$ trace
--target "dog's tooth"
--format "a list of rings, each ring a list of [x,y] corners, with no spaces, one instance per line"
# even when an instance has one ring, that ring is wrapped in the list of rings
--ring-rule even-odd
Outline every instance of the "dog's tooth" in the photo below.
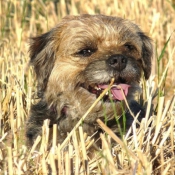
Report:
[[[100,88],[96,86],[95,85],[94,89],[99,90],[101,90],[101,88]]]
[[[105,95],[108,95],[109,93],[107,91]]]

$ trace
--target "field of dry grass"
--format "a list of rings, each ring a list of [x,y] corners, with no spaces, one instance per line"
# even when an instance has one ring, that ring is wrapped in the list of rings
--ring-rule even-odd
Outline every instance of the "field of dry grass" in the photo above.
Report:
[[[9,175],[38,174],[42,175],[52,172],[52,174],[74,174],[78,175],[93,174],[111,174],[128,175],[132,174],[145,175],[157,174],[166,175],[173,175],[175,171],[175,100],[174,96],[175,86],[175,0],[130,0],[132,1],[110,0],[70,0],[60,0],[59,2],[48,0],[1,0],[0,3],[0,101],[0,174]],[[61,144],[56,143],[57,130],[55,125],[53,131],[53,141],[50,148],[47,149],[49,133],[48,121],[45,121],[43,128],[43,136],[39,136],[36,141],[31,150],[26,147],[24,134],[25,124],[31,104],[35,95],[35,80],[33,72],[31,68],[27,69],[27,63],[29,59],[28,50],[28,44],[29,38],[47,31],[60,21],[62,17],[68,14],[76,15],[82,13],[101,14],[118,16],[129,19],[140,26],[153,40],[155,51],[152,63],[152,75],[148,81],[143,83],[143,98],[148,112],[142,121],[139,128],[136,129],[135,122],[127,134],[122,139],[118,137],[100,121],[97,122],[107,134],[102,134],[100,138],[102,142],[102,149],[98,148],[93,157],[89,157],[89,153],[95,141],[90,137],[86,136],[81,127],[77,126],[68,136],[66,140]],[[129,136],[132,129],[133,135]],[[87,113],[81,117],[86,117]]]

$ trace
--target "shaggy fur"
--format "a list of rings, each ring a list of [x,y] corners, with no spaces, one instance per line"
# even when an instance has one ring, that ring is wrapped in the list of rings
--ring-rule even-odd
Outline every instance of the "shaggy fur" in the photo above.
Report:
[[[130,86],[129,91],[126,97],[131,108],[134,113],[141,111],[141,118],[145,113],[135,100],[135,94],[140,92],[139,82],[143,71],[146,80],[149,78],[151,71],[152,46],[150,38],[143,33],[139,27],[128,20],[117,17],[113,17],[101,15],[81,15],[79,16],[70,16],[63,18],[59,24],[49,32],[37,37],[33,38],[30,47],[30,62],[35,71],[38,84],[37,89],[37,93],[40,100],[37,104],[31,106],[30,115],[27,124],[27,128],[26,135],[30,144],[32,144],[37,135],[41,134],[42,129],[43,120],[50,119],[50,128],[56,122],[58,126],[58,141],[62,142],[68,132],[70,132],[77,122],[89,108],[101,92],[93,88],[99,85],[107,85],[113,77],[115,80],[115,85],[121,84],[126,84]],[[103,120],[106,115],[110,127],[115,131],[118,128],[114,119],[114,109],[108,94],[95,106],[95,107],[86,118],[83,122],[83,129],[90,135],[99,129],[96,123],[97,117]],[[121,101],[115,99],[113,102],[118,117],[122,115]],[[131,115],[127,112],[126,115],[126,124],[129,128],[133,120]],[[123,109],[127,111],[125,104]]]

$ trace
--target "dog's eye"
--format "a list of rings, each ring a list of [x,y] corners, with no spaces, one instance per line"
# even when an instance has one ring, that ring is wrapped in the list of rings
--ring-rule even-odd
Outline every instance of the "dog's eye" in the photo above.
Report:
[[[83,49],[78,52],[77,55],[85,57],[87,57],[91,56],[94,52],[95,50],[89,48],[87,49]]]
[[[124,45],[126,49],[131,51],[134,50],[135,50],[135,46],[134,46],[130,44],[126,44]]]

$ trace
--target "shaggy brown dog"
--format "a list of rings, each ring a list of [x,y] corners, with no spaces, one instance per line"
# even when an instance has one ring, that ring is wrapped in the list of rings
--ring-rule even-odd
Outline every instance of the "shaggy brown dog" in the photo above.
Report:
[[[141,110],[141,117],[143,117],[144,113],[139,105],[134,98],[135,94],[139,92],[139,82],[143,71],[146,80],[149,78],[151,71],[152,46],[150,38],[143,33],[138,26],[127,20],[117,17],[112,17],[101,15],[82,15],[78,16],[69,16],[64,18],[57,26],[47,33],[32,39],[30,50],[30,62],[33,66],[35,71],[38,84],[38,97],[41,99],[39,103],[32,105],[29,119],[27,123],[27,130],[26,135],[31,145],[38,134],[41,134],[42,129],[43,120],[50,119],[50,128],[54,123],[58,123],[59,142],[62,142],[68,132],[70,132],[77,122],[89,108],[100,94],[107,86],[112,78],[116,78],[110,93],[105,95],[90,113],[83,122],[83,128],[88,134],[92,134],[99,129],[96,123],[96,118],[107,119],[107,125],[115,130],[117,127],[114,117],[114,110],[118,116],[122,116],[122,110],[121,103],[124,97],[118,87],[119,85],[123,90],[131,109],[135,114]],[[127,111],[126,116],[126,126],[130,126],[133,120]],[[123,110],[127,110],[125,106]]]

